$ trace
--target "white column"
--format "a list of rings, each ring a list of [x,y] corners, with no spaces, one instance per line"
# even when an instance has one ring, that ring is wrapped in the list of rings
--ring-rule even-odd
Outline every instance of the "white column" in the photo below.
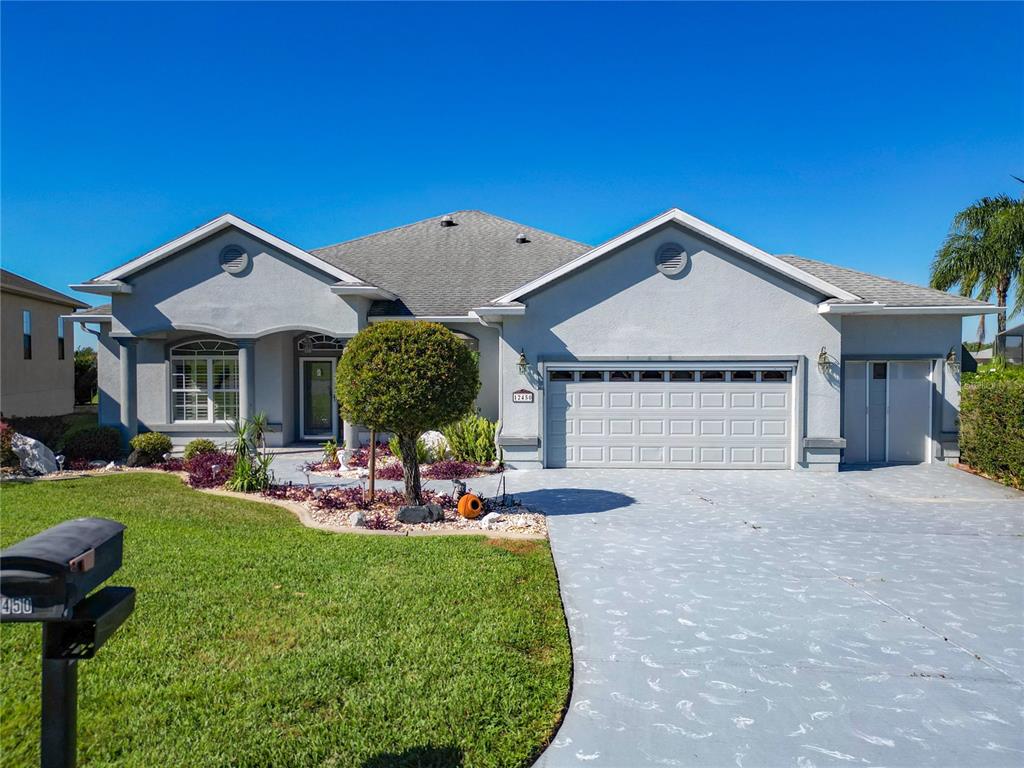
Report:
[[[250,419],[255,411],[255,339],[238,340],[239,356],[239,419]]]
[[[120,390],[119,394],[120,410],[120,426],[125,444],[138,434],[137,405],[137,338],[123,337],[118,337],[119,355]]]

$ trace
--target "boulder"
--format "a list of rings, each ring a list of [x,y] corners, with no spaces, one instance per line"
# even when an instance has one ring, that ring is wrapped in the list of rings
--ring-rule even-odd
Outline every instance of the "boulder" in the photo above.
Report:
[[[125,461],[125,465],[129,467],[143,467],[151,465],[153,463],[153,458],[148,454],[134,448]]]
[[[396,515],[397,521],[407,524],[418,524],[428,522],[429,512],[425,506],[402,506]]]
[[[105,460],[97,459],[89,462],[88,466],[93,469],[98,469],[106,467],[107,463]]]
[[[43,475],[55,472],[59,469],[55,456],[52,451],[39,441],[17,433],[11,439],[11,449],[18,458],[23,471],[31,475]]]
[[[444,519],[444,514],[442,509],[439,505],[431,503],[431,504],[416,506],[405,506],[400,508],[397,517],[398,521],[407,524],[414,524],[438,522]]]
[[[490,512],[483,517],[480,522],[482,529],[489,530],[495,527],[495,524],[500,522],[503,520],[503,516],[496,512]]]
[[[366,527],[366,518],[362,511],[354,511],[349,515],[348,520],[349,524],[354,527]]]
[[[435,460],[440,460],[446,458],[449,452],[449,447],[446,439],[443,434],[437,431],[428,431],[421,436],[421,439],[431,452]]]

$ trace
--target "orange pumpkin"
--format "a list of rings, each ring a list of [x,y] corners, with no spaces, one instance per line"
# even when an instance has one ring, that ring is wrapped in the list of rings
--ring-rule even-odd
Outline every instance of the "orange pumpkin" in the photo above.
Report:
[[[473,494],[466,493],[462,496],[458,503],[458,512],[460,516],[469,519],[473,519],[478,518],[483,509],[483,505],[479,497]]]

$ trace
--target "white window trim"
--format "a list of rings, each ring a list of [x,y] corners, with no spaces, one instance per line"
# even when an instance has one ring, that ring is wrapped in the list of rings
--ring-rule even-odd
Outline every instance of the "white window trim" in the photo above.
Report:
[[[236,411],[234,418],[216,419],[214,393],[236,393],[236,403],[239,403],[241,379],[239,374],[237,387],[214,389],[213,363],[217,361],[234,360],[237,368],[238,362],[238,353],[232,354],[209,355],[195,354],[175,354],[172,348],[170,358],[171,367],[170,396],[170,411],[171,423],[180,424],[220,424],[231,423],[238,420],[238,415]],[[202,388],[179,388],[174,386],[174,366],[177,361],[205,362],[206,366],[206,396],[208,419],[194,419],[178,418],[175,397],[176,393],[202,393]]]

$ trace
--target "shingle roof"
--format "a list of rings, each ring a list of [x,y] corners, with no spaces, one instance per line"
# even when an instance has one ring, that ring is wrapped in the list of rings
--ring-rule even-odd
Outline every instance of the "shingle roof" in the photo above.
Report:
[[[314,249],[309,252],[367,282],[398,295],[399,301],[376,301],[370,312],[375,315],[460,316],[552,270],[589,250],[590,246],[480,211],[466,210],[450,213],[455,226],[442,226],[439,216],[323,248]],[[527,243],[516,242],[518,234],[526,234]]]
[[[112,303],[107,303],[74,312],[75,316],[109,316],[112,312]]]
[[[78,300],[23,277],[4,269],[0,269],[0,288],[13,293],[76,308],[85,308],[89,306]]]
[[[927,306],[972,306],[985,307],[990,306],[984,302],[886,278],[793,255],[778,255],[778,258],[835,286],[854,294],[869,302],[877,302],[894,307]]]
[[[1024,335],[1024,323],[1007,328],[1003,333],[997,335]]]

